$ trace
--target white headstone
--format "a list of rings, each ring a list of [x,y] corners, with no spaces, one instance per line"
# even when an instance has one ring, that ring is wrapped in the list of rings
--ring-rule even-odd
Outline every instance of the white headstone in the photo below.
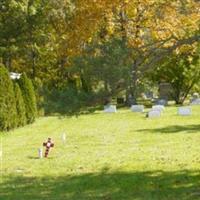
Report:
[[[195,99],[191,100],[190,106],[191,105],[200,105],[200,98]]]
[[[157,110],[150,110],[148,113],[148,117],[151,118],[156,118],[161,116],[161,111]]]
[[[190,107],[179,107],[178,110],[178,115],[184,116],[188,116],[192,114],[191,109]]]
[[[41,148],[38,149],[38,154],[39,158],[42,158],[43,156],[43,149]]]
[[[107,113],[116,113],[117,111],[116,106],[114,105],[109,105],[104,107],[104,112]]]
[[[153,107],[152,105],[152,110],[159,111],[161,112],[165,110],[165,107],[162,105],[154,105]]]
[[[161,105],[166,106],[168,104],[167,100],[163,99],[159,99],[157,102],[157,105]]]
[[[144,106],[142,105],[132,105],[131,107],[131,111],[134,112],[144,112]]]

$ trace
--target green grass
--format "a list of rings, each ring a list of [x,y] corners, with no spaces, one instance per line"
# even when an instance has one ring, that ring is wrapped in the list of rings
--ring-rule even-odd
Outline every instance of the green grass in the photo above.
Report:
[[[0,185],[0,200],[113,200],[193,200],[200,199],[200,107],[192,107],[193,115],[188,117],[176,116],[176,107],[168,107],[160,119],[146,119],[143,114],[132,113],[128,110],[121,110],[116,114],[107,114],[99,112],[78,117],[68,118],[46,117],[38,119],[36,123],[5,134],[1,134],[3,141],[3,160],[1,172],[2,175]],[[48,137],[52,137],[55,143],[55,146],[50,153],[48,159],[37,159],[37,150]],[[61,132],[66,132],[67,137],[66,144],[61,143]]]

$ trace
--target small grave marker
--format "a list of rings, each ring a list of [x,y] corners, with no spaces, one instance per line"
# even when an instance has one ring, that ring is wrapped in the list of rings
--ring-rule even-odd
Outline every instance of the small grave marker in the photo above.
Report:
[[[166,106],[168,104],[167,100],[163,99],[159,99],[157,102],[157,105],[161,105]]]
[[[38,155],[40,159],[43,158],[43,152],[42,148],[39,148],[38,151]]]
[[[166,108],[162,105],[154,105],[153,107],[152,105],[152,110],[163,112],[165,109]]]
[[[43,146],[47,147],[46,148],[45,153],[45,157],[48,157],[48,154],[51,147],[54,147],[54,144],[51,140],[51,138],[48,138],[48,141],[43,143]]]
[[[106,105],[108,106],[104,106],[104,112],[107,113],[116,113],[117,111],[116,106],[114,105]]]
[[[144,112],[144,106],[142,105],[132,105],[131,107],[131,111],[134,112]]]
[[[157,110],[150,110],[147,115],[148,118],[159,118],[161,115],[161,111]]]
[[[179,107],[178,110],[178,115],[185,116],[190,116],[192,114],[191,109],[190,107]]]
[[[196,98],[198,99],[193,99],[190,104],[191,105],[200,105],[200,98]]]

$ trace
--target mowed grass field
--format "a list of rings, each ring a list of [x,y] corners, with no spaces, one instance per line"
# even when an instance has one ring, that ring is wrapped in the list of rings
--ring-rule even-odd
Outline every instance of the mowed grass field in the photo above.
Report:
[[[1,168],[0,193],[0,200],[114,200],[193,200],[200,199],[200,107],[194,106],[192,109],[192,116],[185,117],[177,116],[177,107],[168,107],[160,119],[149,119],[145,118],[145,114],[133,113],[125,109],[120,110],[115,114],[106,114],[101,112],[69,118],[47,117],[40,118],[32,125],[17,129],[8,133],[1,133],[1,137],[3,142],[3,160]],[[48,158],[38,159],[38,150],[49,136],[53,139],[55,146],[51,151]],[[66,142],[64,145],[60,137],[64,131],[66,134]]]

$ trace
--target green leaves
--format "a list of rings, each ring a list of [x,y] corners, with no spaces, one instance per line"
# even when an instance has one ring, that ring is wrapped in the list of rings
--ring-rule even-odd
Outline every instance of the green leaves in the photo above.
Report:
[[[29,124],[34,122],[37,115],[37,111],[36,98],[35,93],[31,80],[27,78],[28,77],[24,74],[23,73],[20,79],[19,78],[19,83],[22,93],[23,98],[25,105],[26,115],[27,123]]]
[[[200,83],[200,68],[199,61],[200,63],[200,58],[197,51],[196,55],[184,55],[186,54],[178,55],[174,55],[170,57],[167,57],[163,64],[156,69],[156,72],[153,72],[154,80],[156,80],[156,82],[161,82],[163,81],[171,84],[172,88],[172,97],[176,102],[178,104],[182,104],[191,90],[195,87],[195,85]]]
[[[0,65],[0,129],[1,131],[8,130],[9,130],[15,127],[17,123],[16,105],[15,96],[13,88],[13,84],[9,76],[7,69]]]

